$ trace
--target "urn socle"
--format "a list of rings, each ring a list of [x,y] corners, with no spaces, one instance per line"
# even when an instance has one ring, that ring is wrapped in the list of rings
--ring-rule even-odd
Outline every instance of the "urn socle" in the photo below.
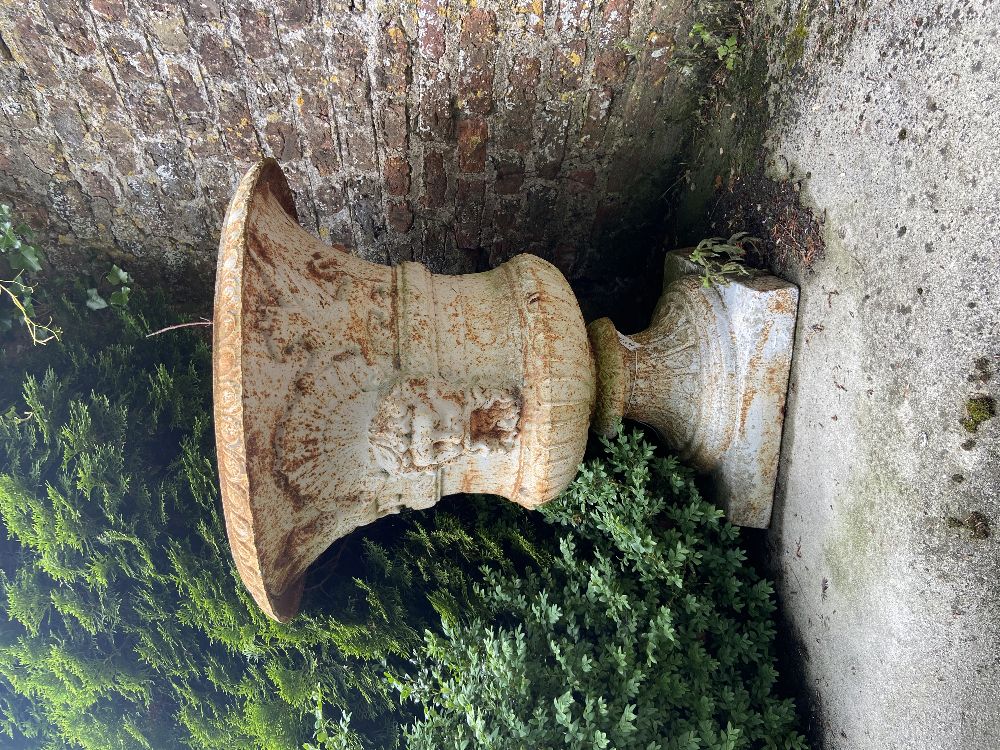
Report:
[[[625,416],[653,425],[680,452],[716,478],[731,516],[743,512],[751,525],[766,525],[773,491],[796,300],[795,288],[766,275],[722,289],[703,289],[679,255],[667,256],[668,285],[648,330],[631,338],[618,333],[606,318],[586,326],[573,292],[558,269],[536,256],[520,255],[490,271],[460,276],[433,275],[417,262],[390,267],[363,261],[342,247],[325,245],[298,225],[291,191],[277,163],[269,158],[252,167],[239,184],[226,216],[220,247],[214,313],[213,384],[218,462],[227,532],[239,575],[266,615],[284,622],[298,611],[306,569],[330,544],[357,528],[404,508],[427,509],[448,493],[490,493],[533,508],[555,497],[573,478],[585,450],[588,426],[607,433]]]

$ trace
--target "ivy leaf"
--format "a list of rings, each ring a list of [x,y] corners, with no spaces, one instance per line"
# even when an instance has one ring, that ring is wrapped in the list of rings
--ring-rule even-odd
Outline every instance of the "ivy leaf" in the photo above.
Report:
[[[105,278],[111,284],[115,286],[129,284],[132,280],[129,274],[115,264],[107,274]]]
[[[94,311],[104,309],[108,307],[108,302],[98,294],[96,287],[87,289],[88,298],[85,305],[90,309]]]
[[[112,305],[120,306],[124,306],[128,304],[130,292],[130,287],[126,286],[122,286],[120,289],[112,293],[110,297],[110,301]]]
[[[40,271],[41,267],[40,260],[37,251],[33,246],[18,242],[14,244],[14,252],[10,253],[9,258],[9,263],[14,270],[28,270],[34,272]]]

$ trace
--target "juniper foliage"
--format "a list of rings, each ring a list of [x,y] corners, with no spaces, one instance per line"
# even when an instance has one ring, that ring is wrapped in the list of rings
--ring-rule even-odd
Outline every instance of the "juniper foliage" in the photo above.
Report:
[[[797,732],[793,704],[775,697],[774,639],[772,586],[746,565],[736,528],[721,519],[722,513],[700,496],[689,473],[672,458],[657,458],[638,433],[606,442],[607,458],[588,463],[564,495],[541,511],[560,531],[559,551],[550,565],[514,577],[494,570],[477,590],[489,615],[445,623],[443,633],[427,633],[424,650],[408,677],[394,681],[403,699],[409,698],[423,709],[423,716],[406,731],[409,750],[444,748],[517,749],[547,748],[677,750],[803,749],[806,742]]]
[[[216,480],[209,391],[210,351],[199,332],[188,329],[146,339],[147,332],[173,322],[159,306],[137,302],[143,313],[115,310],[118,322],[85,345],[86,331],[75,331],[29,363],[21,394],[0,391],[0,743],[20,748],[58,748],[171,750],[175,748],[297,750],[311,736],[317,686],[328,705],[350,713],[371,745],[394,746],[400,712],[384,676],[421,644],[423,629],[456,620],[483,563],[510,570],[518,555],[538,555],[523,513],[508,504],[465,504],[443,512],[412,515],[382,524],[368,534],[357,534],[332,553],[308,581],[302,613],[286,626],[265,619],[239,583],[226,541]],[[10,370],[0,374],[0,388],[13,379]]]

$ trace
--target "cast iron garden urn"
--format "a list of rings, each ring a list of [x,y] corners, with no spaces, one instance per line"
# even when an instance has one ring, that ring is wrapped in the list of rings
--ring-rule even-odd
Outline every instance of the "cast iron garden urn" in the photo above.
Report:
[[[448,493],[490,493],[533,509],[558,495],[572,479],[584,454],[588,428],[611,433],[624,417],[652,425],[674,449],[713,478],[719,500],[736,524],[767,526],[773,494],[797,300],[795,287],[766,275],[706,288],[682,253],[667,255],[665,288],[648,330],[633,336],[621,335],[606,318],[586,326],[570,285],[555,267],[534,255],[520,255],[490,271],[460,276],[435,275],[416,262],[383,267],[317,240],[298,225],[292,193],[277,163],[269,158],[252,167],[241,181],[227,213],[221,240],[215,292],[213,370],[215,429],[223,506],[232,553],[244,584],[267,615],[284,622],[298,611],[306,569],[332,542],[389,513],[430,507]]]

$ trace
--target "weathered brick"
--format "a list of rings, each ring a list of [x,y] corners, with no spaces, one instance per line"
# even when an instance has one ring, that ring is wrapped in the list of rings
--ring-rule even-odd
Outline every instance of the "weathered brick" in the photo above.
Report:
[[[174,107],[178,114],[183,115],[194,112],[206,112],[208,105],[201,93],[197,84],[188,70],[174,63],[168,63],[166,83],[174,103]]]
[[[406,35],[399,23],[392,23],[381,32],[379,39],[381,57],[380,63],[375,69],[375,73],[378,87],[392,95],[405,95],[409,82],[411,62],[411,52]]]
[[[103,147],[117,173],[121,175],[129,175],[139,171],[137,142],[133,139],[132,129],[125,127],[122,121],[110,120],[102,124],[101,136]]]
[[[210,208],[220,222],[224,215],[235,184],[235,176],[223,166],[207,161],[200,171],[201,181],[208,199]]]
[[[95,228],[92,221],[92,215],[89,209],[89,201],[82,191],[78,182],[71,178],[54,182],[50,187],[52,198],[52,204],[57,214],[80,236],[93,236]]]
[[[115,185],[101,172],[89,169],[80,171],[78,178],[82,189],[88,197],[102,199],[94,203],[98,205],[116,204],[119,198]]]
[[[486,120],[480,117],[461,119],[458,123],[458,155],[459,167],[462,172],[473,173],[484,172],[486,163],[488,134],[488,126]]]
[[[445,204],[447,192],[447,178],[442,151],[427,151],[424,156],[423,165],[424,205],[428,208],[439,208]]]
[[[149,84],[157,81],[157,71],[155,61],[145,44],[127,36],[121,35],[112,35],[106,42],[104,46],[110,60],[115,69],[117,80],[127,83]]]
[[[556,32],[561,35],[567,35],[577,32],[587,32],[590,28],[589,18],[593,5],[593,0],[561,0],[558,14],[554,26]]]
[[[595,53],[594,80],[600,85],[618,86],[623,83],[627,74],[631,58],[622,47],[622,43],[629,41],[631,29],[630,16],[632,8],[632,0],[607,0],[601,7],[600,25]]]
[[[588,192],[594,189],[596,181],[596,173],[594,169],[590,168],[571,171],[567,176],[569,189],[575,192]]]
[[[157,13],[151,12],[149,18],[149,26],[159,43],[162,50],[175,54],[185,54],[190,48],[191,43],[186,31],[186,27],[183,16],[177,8],[173,8],[166,12]]]
[[[37,112],[34,100],[29,98],[24,79],[13,82],[4,79],[2,67],[0,67],[0,87],[7,86],[4,110],[4,119],[0,121],[0,132],[5,137],[0,137],[0,142],[8,149],[12,149],[27,137],[28,132],[38,133],[44,130],[44,118]],[[5,175],[14,175],[17,170],[10,172],[0,168],[0,185]],[[97,105],[98,114],[103,114],[107,108]]]
[[[322,223],[342,211],[345,207],[345,199],[343,191],[340,187],[329,182],[323,182],[317,189],[314,198],[319,215]]]
[[[554,225],[553,216],[557,194],[554,188],[547,185],[534,185],[528,191],[525,202],[524,219],[522,226],[524,236],[529,240],[544,240],[548,228]]]
[[[315,215],[314,206],[313,187],[308,178],[306,165],[292,162],[283,164],[282,168],[290,185],[297,185],[293,192],[296,210],[300,223],[306,227],[319,228],[313,223]]]
[[[643,127],[644,124],[655,122],[655,112],[660,109],[663,102],[666,78],[672,72],[677,75],[676,68],[671,63],[671,56],[661,50],[659,55],[648,54],[644,56],[642,65],[638,67],[632,87],[635,95],[625,98],[622,116],[627,127],[625,132],[638,132],[634,126]],[[667,43],[662,34],[651,34],[650,45]]]
[[[511,87],[518,89],[523,93],[533,93],[539,83],[541,68],[540,59],[529,56],[527,57],[519,57],[513,60],[508,82]]]
[[[301,157],[302,153],[299,141],[299,134],[294,124],[284,121],[269,121],[265,127],[264,135],[272,154],[279,160],[285,162],[297,160]]]
[[[223,40],[214,33],[201,33],[197,43],[197,59],[204,68],[209,77],[216,83],[223,81],[233,81],[236,75],[235,63],[229,51],[225,48]]]
[[[521,198],[504,198],[497,201],[494,207],[493,216],[493,224],[500,236],[511,236],[517,228],[518,217],[521,210]]]
[[[519,193],[524,181],[524,162],[518,155],[494,160],[497,176],[494,188],[495,192],[499,194],[509,195]]]
[[[48,8],[51,21],[65,48],[75,55],[82,57],[94,53],[97,49],[97,44],[92,36],[93,30],[78,4],[71,2],[59,3],[55,2],[50,4]]]
[[[469,271],[529,249],[554,259],[564,270],[580,271],[610,221],[623,222],[647,196],[631,188],[671,167],[686,124],[668,125],[682,98],[670,94],[679,86],[668,66],[676,29],[690,26],[691,9],[677,0],[658,0],[633,11],[633,0],[478,0],[466,3],[443,0],[380,4],[352,0],[228,3],[212,0],[162,0],[92,0],[90,16],[76,0],[57,0],[13,17],[7,39],[24,77],[8,77],[7,125],[18,146],[0,144],[0,182],[45,203],[49,184],[72,181],[63,155],[73,154],[77,203],[59,194],[62,233],[77,238],[95,236],[94,222],[107,227],[121,249],[171,245],[181,258],[192,248],[201,264],[211,264],[223,213],[239,174],[264,152],[280,157],[303,207],[305,226],[317,223],[322,239],[349,238],[359,254],[377,261],[417,257],[438,270]],[[641,52],[630,55],[623,40],[634,43]]]
[[[458,108],[467,113],[484,115],[490,112],[493,106],[493,85],[496,30],[496,14],[491,11],[473,8],[463,20],[460,41],[462,52],[460,59],[459,97]]]
[[[107,110],[120,108],[122,103],[117,90],[114,86],[112,81],[106,78],[102,71],[82,70],[77,76],[81,94],[85,95],[91,102]]]
[[[105,20],[119,22],[125,20],[127,13],[124,0],[91,0],[91,6],[94,12]]]
[[[527,154],[532,144],[532,130],[536,105],[536,91],[540,80],[541,64],[538,58],[527,57],[513,60],[509,76],[505,106],[500,114],[502,125],[495,136],[498,147]]]
[[[263,11],[248,7],[242,7],[238,13],[242,40],[248,56],[253,60],[269,59],[275,53],[277,41],[271,26],[271,17]]]
[[[611,192],[621,192],[631,187],[647,162],[640,153],[636,151],[634,147],[624,147],[616,153],[615,158],[608,172],[607,189]]]
[[[60,79],[52,52],[56,52],[57,46],[51,43],[47,30],[31,21],[29,17],[25,16],[15,21],[10,41],[11,45],[20,55],[26,66],[28,75],[32,80],[51,88],[58,85]]]
[[[95,51],[97,46],[93,39],[88,34],[86,28],[68,24],[57,24],[56,30],[66,48],[76,55],[82,56],[91,54]]]
[[[405,233],[409,231],[413,225],[414,215],[409,201],[393,201],[388,204],[387,215],[389,225],[396,231],[400,233]]]
[[[50,109],[50,120],[63,143],[81,143],[88,132],[76,100],[72,100],[62,97],[51,97],[49,101]]]
[[[553,58],[553,74],[557,78],[557,89],[564,92],[573,91],[579,88],[582,82],[584,73],[584,66],[587,50],[587,43],[585,39],[576,39],[564,46],[560,46],[555,50]]]
[[[384,141],[388,149],[392,150],[405,151],[408,146],[408,130],[407,107],[404,99],[402,101],[390,104],[383,109],[381,114],[382,120],[382,130]]]
[[[540,36],[544,36],[545,32],[544,11],[544,0],[517,0],[514,5],[515,11],[521,23],[523,28],[536,35]]]
[[[208,159],[218,157],[224,150],[220,137],[213,123],[202,119],[189,119],[184,125],[184,134],[192,154],[197,159]]]
[[[598,83],[605,86],[619,86],[624,82],[628,70],[630,58],[624,51],[617,49],[601,50],[595,55],[594,80]]]
[[[455,240],[458,247],[462,249],[474,249],[480,247],[480,237],[484,205],[485,183],[482,179],[467,179],[459,178],[457,182],[456,199]]]
[[[630,32],[630,15],[632,11],[633,0],[605,0],[601,5],[601,32],[603,37],[608,38],[612,35],[617,36],[617,41],[627,38]]]
[[[313,17],[313,7],[314,3],[309,0],[284,0],[274,4],[278,17],[282,22],[295,28],[301,27],[309,22]]]
[[[469,12],[462,21],[461,38],[460,42],[463,49],[475,46],[492,46],[497,34],[497,23],[496,14],[492,11],[474,7]]]
[[[146,132],[159,134],[167,130],[175,130],[177,125],[171,104],[164,88],[159,85],[143,88],[138,95],[129,95],[127,103],[133,117],[138,125]]]
[[[332,58],[328,78],[333,91],[349,99],[356,97],[367,92],[370,84],[364,71],[367,52],[367,46],[364,39],[343,29],[340,33],[335,33],[328,47]]]
[[[192,200],[196,195],[195,176],[190,164],[184,154],[184,145],[177,140],[167,141],[152,140],[145,144],[145,152],[154,166],[155,182],[166,197],[175,202],[184,202]]]
[[[532,150],[535,157],[536,172],[544,179],[554,179],[559,173],[566,157],[567,143],[566,137],[572,112],[569,106],[561,102],[549,102],[538,116],[540,132]]]
[[[452,90],[450,80],[447,74],[442,73],[440,77],[431,77],[421,94],[417,119],[417,131],[423,140],[442,142],[450,139],[453,125],[453,120],[450,95]]]
[[[412,236],[414,240],[413,260],[422,263],[430,268],[435,268],[439,274],[451,270],[447,265],[453,265],[455,260],[461,260],[459,253],[455,252],[454,235],[450,228],[437,221],[425,221],[418,224],[420,232],[414,232]]]
[[[219,111],[220,124],[227,149],[234,159],[252,159],[256,157],[259,151],[249,108],[241,95],[224,90],[220,90]]]
[[[611,87],[606,87],[599,89],[594,89],[589,94],[584,118],[581,128],[581,143],[586,147],[595,148],[601,144],[606,130],[613,93]]]
[[[306,141],[309,145],[309,159],[321,177],[330,177],[336,174],[341,167],[333,132],[329,121],[324,117],[307,117],[306,122]]]
[[[219,5],[218,0],[188,0],[187,3],[188,14],[189,18],[198,21],[209,21],[221,18],[221,11]]]
[[[619,228],[624,213],[621,196],[608,196],[595,210],[592,228],[592,234],[599,238],[612,234]]]
[[[409,191],[410,185],[410,166],[405,157],[396,155],[388,158],[385,163],[384,176],[386,191],[389,195],[400,196],[406,195]]]
[[[317,90],[324,86],[327,74],[324,61],[324,46],[322,34],[315,27],[310,26],[294,34],[287,33],[287,28],[279,26],[280,42],[286,57],[290,64],[290,72],[297,83],[304,89]]]
[[[445,54],[446,42],[444,18],[442,14],[438,12],[437,0],[418,0],[418,33],[419,53],[421,57],[436,62]]]
[[[346,121],[341,132],[343,140],[342,150],[345,159],[350,161],[360,172],[373,175],[377,173],[376,144],[370,125],[358,119]]]

